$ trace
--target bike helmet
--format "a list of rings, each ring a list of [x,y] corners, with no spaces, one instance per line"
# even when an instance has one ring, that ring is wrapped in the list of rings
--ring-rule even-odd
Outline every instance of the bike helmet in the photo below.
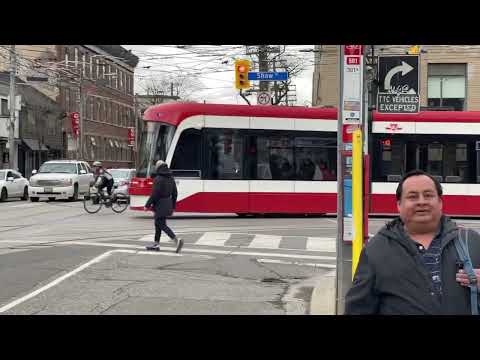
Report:
[[[102,167],[102,163],[99,161],[94,161],[93,164],[93,166],[98,167]]]
[[[166,162],[162,160],[158,160],[155,165],[155,167],[157,170],[161,167],[167,167],[167,163]]]

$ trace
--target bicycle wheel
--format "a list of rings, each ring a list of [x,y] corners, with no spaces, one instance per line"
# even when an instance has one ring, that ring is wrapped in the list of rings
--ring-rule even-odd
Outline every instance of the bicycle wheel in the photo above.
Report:
[[[126,196],[121,194],[117,194],[113,200],[112,203],[112,210],[117,213],[121,213],[125,211],[128,207],[129,203],[129,198]]]
[[[84,208],[88,213],[93,214],[98,212],[101,208],[103,204],[103,202],[99,195],[96,193],[90,193],[92,194],[85,195],[84,198]]]

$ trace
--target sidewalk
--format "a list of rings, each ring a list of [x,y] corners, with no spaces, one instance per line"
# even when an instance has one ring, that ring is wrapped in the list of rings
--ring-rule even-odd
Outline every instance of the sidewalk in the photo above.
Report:
[[[312,295],[310,307],[310,315],[335,315],[335,270],[333,270],[318,279]]]

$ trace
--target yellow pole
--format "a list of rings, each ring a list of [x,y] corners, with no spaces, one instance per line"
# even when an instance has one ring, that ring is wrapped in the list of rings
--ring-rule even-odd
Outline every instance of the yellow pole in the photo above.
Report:
[[[352,140],[352,201],[354,229],[354,235],[352,245],[352,281],[359,261],[363,240],[363,155],[363,149],[362,132],[360,129],[356,129],[353,133]]]

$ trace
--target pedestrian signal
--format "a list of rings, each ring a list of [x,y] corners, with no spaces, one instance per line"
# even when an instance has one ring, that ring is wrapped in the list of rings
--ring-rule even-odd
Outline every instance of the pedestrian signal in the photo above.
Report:
[[[248,79],[248,73],[250,70],[251,66],[251,62],[248,60],[236,60],[235,63],[235,87],[238,89],[248,89],[251,87],[250,82]]]

